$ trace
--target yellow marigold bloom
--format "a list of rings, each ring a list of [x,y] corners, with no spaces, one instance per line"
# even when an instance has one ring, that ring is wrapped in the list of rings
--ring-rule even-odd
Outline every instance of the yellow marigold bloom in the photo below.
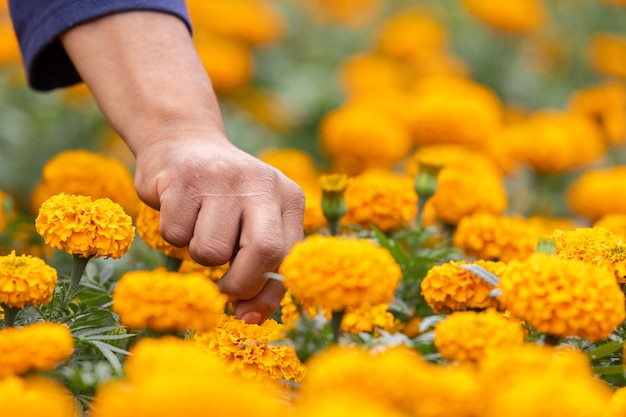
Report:
[[[257,155],[259,159],[278,169],[286,176],[301,186],[308,184],[316,183],[319,175],[315,162],[309,154],[301,150],[294,148],[272,148],[263,151]]]
[[[210,267],[202,265],[190,259],[186,259],[182,261],[178,272],[185,273],[189,272],[194,273],[200,273],[210,280],[215,282],[222,278],[228,271],[230,267],[230,263],[218,266]]]
[[[434,344],[441,356],[449,360],[459,362],[476,362],[482,360],[486,352],[494,349],[499,350],[505,350],[511,347],[521,345],[525,338],[525,330],[519,321],[507,318],[492,309],[481,312],[466,311],[460,312],[455,312],[436,324]]]
[[[613,274],[617,282],[621,284],[626,283],[626,243],[621,236],[617,235],[602,227],[596,227],[592,228],[578,228],[571,230],[555,230],[551,236],[555,241],[556,247],[556,254],[560,257],[566,259],[574,259],[605,268]]]
[[[466,255],[482,259],[503,261],[508,262],[514,259],[524,259],[531,255],[535,252],[537,243],[542,234],[547,233],[543,227],[538,227],[520,216],[505,216],[486,213],[479,213],[463,217],[458,223],[453,235],[453,245],[463,251]]]
[[[490,293],[495,287],[466,269],[459,267],[468,263],[464,261],[449,261],[449,262],[432,267],[427,273],[422,282],[421,287],[422,294],[430,307],[437,313],[449,313],[462,310],[485,309],[490,307],[499,308],[500,303],[497,297],[490,297]],[[499,277],[507,266],[502,262],[497,262],[481,260],[477,260],[474,264],[479,265]]]
[[[21,61],[21,57],[18,42],[12,25],[9,17],[7,1],[3,0],[2,2],[4,7],[0,11],[0,37],[3,41],[0,45],[0,66],[18,65]]]
[[[401,417],[406,415],[381,401],[374,399],[367,398],[363,395],[347,395],[341,392],[337,392],[333,393],[329,392],[322,396],[315,395],[305,398],[299,398],[295,401],[294,414],[300,417],[348,417],[352,416],[367,417]]]
[[[626,140],[626,86],[621,82],[613,82],[596,85],[576,91],[570,98],[568,106],[573,112],[582,114],[592,119],[600,128],[606,141],[612,144],[623,144]]]
[[[541,0],[515,0],[504,2],[495,2],[487,0],[463,0],[462,3],[471,15],[485,24],[497,30],[511,34],[526,34],[535,31],[545,24],[547,19],[547,11],[544,4]]]
[[[396,90],[404,88],[409,84],[410,74],[409,70],[406,65],[391,57],[380,53],[370,52],[365,53],[360,53],[352,56],[342,63],[339,69],[339,78],[340,84],[345,92],[349,95],[370,94],[372,90]]]
[[[62,193],[53,196],[44,201],[35,220],[36,231],[43,237],[46,244],[74,255],[78,255],[85,258],[92,257],[120,258],[129,250],[135,235],[135,228],[132,224],[132,218],[124,212],[121,206],[107,198],[93,200],[89,197],[78,195],[69,195]]]
[[[569,112],[538,111],[514,127],[510,127],[506,134],[514,143],[514,148],[519,160],[526,163],[537,172],[551,174],[563,173],[576,168],[584,167],[596,161],[604,154],[605,146],[601,131],[588,117]]]
[[[490,170],[494,173],[501,174],[501,171],[491,158],[484,152],[456,144],[435,144],[421,147],[417,149],[412,158],[408,160],[405,168],[408,175],[414,177],[418,174],[418,162],[440,167],[449,166],[453,166],[462,168],[481,169]]]
[[[616,417],[623,416],[626,411],[626,387],[620,387],[613,392],[609,400],[608,409],[609,411],[608,416],[612,416]]]
[[[276,382],[287,381],[300,382],[305,376],[306,368],[300,361],[293,346],[279,342],[285,337],[283,326],[272,319],[265,320],[261,325],[249,324],[230,315],[222,314],[215,329],[208,332],[199,332],[194,334],[193,339],[202,348],[224,360],[228,369],[241,374],[244,378],[262,381],[271,381]]]
[[[117,159],[93,152],[80,149],[62,151],[46,162],[43,168],[40,182],[33,191],[31,197],[31,206],[33,213],[37,213],[40,207],[47,198],[60,193],[89,196],[95,199],[108,198],[122,206],[127,213],[134,214],[138,200],[134,186],[133,177],[128,168]]]
[[[142,240],[149,246],[160,251],[167,256],[178,259],[187,260],[191,260],[187,247],[180,248],[172,245],[165,241],[161,235],[160,230],[160,212],[140,201],[137,212],[136,225],[137,233]]]
[[[226,2],[208,2],[200,0],[191,0],[187,3],[189,10],[190,16],[194,24],[194,30],[201,32],[213,32],[223,36],[238,39],[252,45],[259,45],[274,42],[280,37],[283,31],[283,20],[279,10],[266,1],[254,0],[230,0]]]
[[[417,211],[417,196],[413,187],[413,181],[410,177],[387,171],[373,170],[361,174],[353,178],[345,193],[347,212],[342,220],[342,224],[355,225],[368,229],[374,226],[385,232],[392,232],[408,225],[411,220],[415,219]]]
[[[35,306],[44,305],[48,304],[52,299],[57,280],[57,270],[47,265],[43,259],[38,258],[26,255],[17,256],[13,250],[10,255],[0,256],[0,305],[5,305],[9,307],[22,308],[28,304]]]
[[[231,93],[235,90],[245,85],[251,79],[253,71],[253,61],[252,52],[249,46],[242,42],[232,38],[224,37],[209,33],[196,33],[194,36],[194,42],[200,58],[204,67],[211,79],[212,84],[217,92],[221,94]]]
[[[225,369],[222,361],[202,350],[192,342],[170,337],[156,339],[141,339],[131,350],[131,354],[126,361],[124,367],[126,378],[122,380],[113,380],[99,387],[90,406],[89,415],[95,417],[152,417],[182,415],[188,416],[205,417],[220,415],[236,417],[253,416],[268,417],[286,414],[286,410],[279,402],[273,388],[247,380]]]
[[[39,322],[24,327],[16,328],[8,327],[0,330],[0,377],[10,374],[24,374],[32,370],[43,371],[51,370],[72,356],[74,349],[74,345],[72,335],[68,327],[62,324],[45,322]]]
[[[393,15],[385,21],[376,33],[376,41],[375,49],[384,54],[396,58],[407,60],[416,55],[421,54],[423,50],[430,51],[441,51],[445,49],[447,45],[447,34],[443,25],[437,20],[430,16],[424,11],[418,8],[408,8]]]
[[[577,336],[593,341],[607,338],[612,332],[625,319],[624,296],[614,277],[608,270],[573,259],[564,259],[557,256],[537,253],[523,261],[513,261],[509,263],[501,278],[500,285],[502,292],[501,300],[504,306],[513,316],[525,321],[540,332],[560,337]]]
[[[314,186],[310,185],[305,185],[303,189],[305,197],[305,204],[303,220],[303,230],[305,234],[312,234],[327,226],[327,222],[322,209],[322,193],[319,185]]]
[[[621,189],[626,180],[626,166],[622,165],[614,166],[596,169],[588,170],[581,175],[568,189],[566,195],[569,206],[574,213],[583,216],[592,221],[595,221],[608,214],[626,214],[626,194],[615,191]]]
[[[311,300],[314,304],[332,311],[342,311],[350,307],[355,308],[368,303],[372,305],[388,303],[392,300],[397,286],[402,276],[402,271],[389,252],[371,241],[362,239],[314,235],[294,245],[279,268],[279,273],[283,275],[285,287],[298,299]]]
[[[23,378],[15,376],[0,378],[0,408],[4,416],[35,417],[45,416],[50,417],[80,417],[82,414],[78,403],[71,393],[60,383],[54,379],[38,376],[32,376]]]
[[[626,239],[626,214],[607,214],[602,217],[593,223],[593,228],[603,228],[608,230],[614,234],[621,237],[622,239]]]
[[[598,72],[604,75],[619,77],[623,79],[626,78],[626,37],[616,33],[601,32],[595,34],[590,41],[588,49],[588,54],[589,60],[593,68]]]
[[[389,168],[401,160],[409,153],[412,144],[410,136],[404,124],[393,116],[379,112],[371,108],[352,101],[339,108],[332,111],[325,116],[320,123],[320,144],[327,156],[333,160],[337,168],[336,170],[350,175],[359,173],[369,168]]]
[[[381,0],[299,0],[310,8],[313,16],[317,21],[323,24],[341,24],[350,27],[361,27],[370,23],[380,14],[383,3]]]
[[[119,315],[122,324],[134,329],[146,328],[157,331],[166,332],[183,332],[188,329],[200,331],[210,330],[216,326],[219,315],[224,309],[226,297],[220,293],[215,283],[207,279],[201,273],[179,273],[169,272],[162,269],[153,271],[133,271],[125,273],[118,282],[113,293],[113,311]]]
[[[483,169],[469,169],[451,166],[442,168],[437,178],[437,188],[434,194],[428,202],[434,209],[438,218],[449,224],[458,224],[463,217],[479,213],[501,214],[508,208],[508,196],[501,176]]]

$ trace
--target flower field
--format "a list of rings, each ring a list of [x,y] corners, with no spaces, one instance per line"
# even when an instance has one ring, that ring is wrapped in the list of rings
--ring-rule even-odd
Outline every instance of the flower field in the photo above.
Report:
[[[159,213],[139,200],[133,186],[134,157],[106,121],[84,84],[43,94],[30,90],[26,84],[5,1],[0,4],[0,417],[104,417],[217,416],[626,417],[626,27],[626,0],[188,0],[196,47],[219,97],[228,133],[233,143],[278,169],[301,186],[305,194],[304,239],[293,246],[271,279],[281,280],[287,291],[276,314],[258,326],[234,318],[232,306],[216,284],[229,270],[229,264],[209,268],[192,261],[187,249],[171,246],[159,234]]]

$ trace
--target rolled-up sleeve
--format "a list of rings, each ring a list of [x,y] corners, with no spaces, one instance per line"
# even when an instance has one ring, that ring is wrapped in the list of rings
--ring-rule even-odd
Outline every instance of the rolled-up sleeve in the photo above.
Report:
[[[59,36],[64,32],[79,24],[104,16],[125,11],[150,10],[172,14],[183,20],[191,32],[191,26],[185,0],[9,0],[12,22],[19,42],[28,82],[33,89],[45,91],[74,84],[80,82],[81,78],[59,40]]]

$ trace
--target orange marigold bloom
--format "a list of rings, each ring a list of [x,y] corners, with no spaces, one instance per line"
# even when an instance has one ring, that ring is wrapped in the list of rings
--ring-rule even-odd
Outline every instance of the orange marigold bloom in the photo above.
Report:
[[[240,41],[230,38],[208,33],[197,33],[194,37],[194,43],[201,61],[211,80],[213,86],[219,94],[223,94],[230,93],[246,84],[251,79],[253,71],[253,61],[252,52],[249,46]]]
[[[508,208],[508,196],[501,175],[482,169],[469,169],[450,166],[442,169],[437,178],[437,189],[428,202],[434,209],[438,218],[449,224],[458,224],[463,217],[479,213],[487,213],[496,215],[501,214]]]
[[[43,168],[40,182],[34,189],[31,196],[31,209],[36,214],[45,200],[54,195],[62,193],[88,196],[94,199],[107,198],[121,205],[127,213],[134,214],[138,200],[135,190],[132,175],[127,167],[117,159],[93,152],[81,149],[62,151],[46,162]]]
[[[462,310],[485,309],[491,307],[500,308],[499,298],[490,296],[490,292],[496,288],[468,270],[460,267],[460,266],[468,263],[464,261],[451,261],[432,267],[427,273],[421,284],[421,290],[425,300],[435,313],[449,313]],[[478,265],[498,276],[502,274],[506,266],[503,262],[497,262],[481,260],[477,260],[474,264]]]
[[[600,227],[592,228],[578,228],[571,230],[555,230],[550,237],[554,239],[556,246],[556,254],[560,257],[567,259],[574,259],[605,268],[613,274],[618,283],[622,284],[626,282],[626,244],[622,236],[616,235],[604,228]]]
[[[23,378],[15,376],[0,378],[0,408],[5,416],[34,417],[42,416],[51,417],[81,417],[82,413],[78,402],[68,390],[57,380],[40,376],[31,376]]]
[[[593,228],[603,228],[608,230],[614,234],[619,236],[623,239],[626,239],[626,213],[624,214],[609,214],[605,215],[593,223]]]
[[[430,16],[422,10],[418,8],[408,8],[393,15],[385,21],[376,33],[376,50],[391,57],[408,60],[413,56],[417,54],[421,54],[423,50],[430,51],[441,51],[445,49],[447,45],[447,34],[443,25],[437,20]]]
[[[531,115],[521,122],[508,128],[504,133],[505,137],[513,143],[513,149],[519,160],[524,162],[539,173],[558,174],[589,165],[597,160],[604,154],[605,146],[601,131],[588,117],[570,112],[538,111]]]
[[[457,225],[453,237],[453,245],[463,251],[466,255],[482,259],[495,260],[506,262],[516,259],[524,259],[533,254],[538,241],[542,234],[547,233],[543,227],[538,227],[520,216],[504,216],[485,213],[477,213],[462,218]]]
[[[4,39],[0,46],[0,66],[18,65],[21,61],[21,56],[18,42],[12,25],[10,19],[7,1],[3,0],[0,4],[0,39]]]
[[[570,186],[567,191],[567,201],[572,211],[577,214],[583,216],[592,221],[595,221],[608,214],[626,214],[626,194],[615,191],[620,190],[626,182],[626,166],[619,165],[609,167],[587,170],[574,182]]]
[[[316,19],[323,24],[336,23],[345,25],[349,27],[360,27],[368,24],[380,14],[383,3],[381,0],[299,0],[310,7],[313,14]]]
[[[201,0],[189,0],[187,4],[189,9],[190,16],[194,24],[194,30],[198,32],[211,32],[223,36],[240,40],[252,45],[260,45],[275,42],[282,34],[284,25],[282,16],[277,8],[273,7],[270,2],[257,0],[231,0],[224,2],[209,2]]]
[[[286,381],[300,382],[305,376],[306,368],[299,360],[293,345],[279,342],[285,337],[283,326],[272,319],[265,320],[261,325],[249,324],[232,316],[222,314],[215,329],[208,332],[199,332],[194,334],[193,339],[202,348],[224,360],[228,369],[241,374],[244,378],[262,381],[271,381],[275,382]]]
[[[222,278],[228,271],[230,267],[230,263],[222,265],[216,266],[211,267],[202,265],[196,262],[191,259],[184,259],[181,264],[178,272],[184,273],[189,272],[196,273],[200,273],[210,280],[215,282]]]
[[[135,228],[132,224],[132,218],[124,212],[121,206],[106,198],[93,200],[89,197],[78,195],[67,195],[62,193],[53,196],[44,201],[35,220],[36,231],[43,237],[46,244],[74,255],[80,256],[85,258],[92,257],[120,258],[129,250],[135,235]]]
[[[560,337],[576,336],[594,341],[609,337],[613,331],[625,318],[624,302],[625,298],[613,275],[606,269],[574,259],[565,259],[558,256],[537,253],[522,261],[513,261],[508,264],[500,282],[502,293],[501,299],[504,306],[515,317],[526,322],[540,332]]]
[[[298,299],[309,300],[314,304],[332,311],[342,311],[348,308],[356,308],[365,304],[371,305],[388,303],[392,300],[397,286],[402,276],[402,271],[389,252],[372,241],[361,239],[319,235],[313,235],[295,244],[287,255],[279,268],[279,273],[283,275],[286,288]]]
[[[372,52],[355,54],[344,61],[339,69],[339,81],[344,90],[348,95],[371,94],[372,90],[397,90],[408,86],[410,74],[407,67],[402,63],[393,58],[383,54]]]
[[[588,49],[588,54],[590,62],[593,68],[598,72],[605,75],[619,77],[623,79],[626,78],[626,36],[614,33],[601,32],[594,35],[590,41]]]
[[[0,256],[0,305],[5,305],[9,307],[22,308],[28,304],[35,306],[44,305],[48,304],[52,299],[57,281],[57,270],[47,265],[43,259],[38,258],[26,255],[17,256],[13,250],[10,255]]]
[[[519,321],[508,318],[493,310],[487,310],[483,312],[466,311],[455,312],[436,324],[435,329],[434,345],[443,358],[457,362],[479,362],[487,352],[494,349],[499,350],[521,345],[525,338],[525,330]]]
[[[542,0],[515,0],[504,2],[496,2],[488,0],[463,0],[462,3],[471,15],[490,27],[503,32],[511,34],[526,34],[536,30],[546,23],[547,17],[547,11]]]
[[[609,413],[608,415],[613,416],[619,416],[623,415],[626,410],[626,387],[620,387],[613,392],[609,401],[608,407]]]
[[[444,167],[445,166],[453,166],[462,168],[481,169],[489,170],[500,175],[501,171],[491,158],[484,152],[457,144],[434,144],[420,147],[416,151],[405,167],[407,174],[412,177],[417,176],[419,162],[425,163],[429,165]]]
[[[219,315],[224,309],[226,297],[221,294],[215,283],[207,279],[201,273],[174,273],[159,269],[154,271],[133,271],[125,273],[118,282],[113,293],[113,311],[120,316],[120,320],[122,324],[134,329],[146,328],[157,331],[166,332],[183,332],[188,329],[200,331],[210,330],[216,326]]]
[[[612,144],[623,144],[626,140],[626,87],[623,83],[617,82],[610,82],[597,85],[576,91],[571,97],[568,106],[572,112],[582,114],[592,119],[600,128],[606,141]]]
[[[417,210],[417,195],[413,187],[413,182],[411,178],[388,171],[375,171],[366,172],[353,178],[345,193],[345,198],[347,206],[347,212],[341,223],[348,225],[356,225],[368,229],[374,226],[385,232],[392,232],[408,225],[409,221],[415,219]]]
[[[319,186],[305,185],[303,189],[305,197],[305,204],[303,220],[303,229],[305,234],[312,234],[327,226],[327,221],[323,213],[322,206],[322,192]]]
[[[142,240],[149,246],[160,251],[167,256],[178,259],[187,260],[191,260],[187,247],[180,248],[172,245],[163,239],[160,232],[160,212],[140,201],[137,212],[136,225],[137,233]]]
[[[410,135],[403,123],[396,118],[355,102],[351,102],[327,114],[320,123],[320,143],[325,153],[334,161],[338,171],[351,175],[360,173],[369,168],[389,168],[404,158],[409,152],[412,145]]]
[[[64,324],[44,322],[39,322],[19,328],[8,327],[0,330],[0,377],[10,374],[24,374],[32,370],[43,371],[51,370],[70,358],[74,351],[74,344],[72,335],[68,327]]]

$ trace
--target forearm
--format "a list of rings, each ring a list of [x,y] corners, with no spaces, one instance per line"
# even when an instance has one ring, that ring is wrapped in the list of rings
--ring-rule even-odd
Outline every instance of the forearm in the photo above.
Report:
[[[136,11],[115,14],[79,25],[62,35],[61,40],[78,71],[90,88],[103,113],[136,155],[155,141],[174,138],[182,133],[187,135],[208,137],[214,140],[226,140],[218,104],[209,79],[197,55],[187,28],[181,20],[168,14],[144,11]]]

